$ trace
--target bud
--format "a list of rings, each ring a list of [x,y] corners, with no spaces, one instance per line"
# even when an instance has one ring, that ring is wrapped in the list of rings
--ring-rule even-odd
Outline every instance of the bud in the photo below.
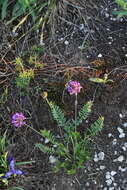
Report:
[[[41,94],[41,95],[43,99],[47,99],[48,95],[48,93],[46,91]]]

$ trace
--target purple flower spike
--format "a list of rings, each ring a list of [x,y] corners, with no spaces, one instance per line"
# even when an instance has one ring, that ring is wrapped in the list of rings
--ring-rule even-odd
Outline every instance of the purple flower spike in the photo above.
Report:
[[[71,94],[69,95],[75,94],[76,96],[79,92],[80,94],[80,91],[82,87],[79,82],[75,81],[70,81],[67,85],[67,91]]]
[[[23,114],[24,113],[15,113],[12,117],[12,124],[16,127],[21,127],[21,126],[26,124],[26,121],[23,121],[27,119],[26,118]]]
[[[10,164],[9,162],[10,170],[5,174],[4,178],[8,178],[12,175],[16,174],[17,175],[22,175],[26,173],[21,170],[17,169],[15,169],[15,159],[13,157],[9,159]]]

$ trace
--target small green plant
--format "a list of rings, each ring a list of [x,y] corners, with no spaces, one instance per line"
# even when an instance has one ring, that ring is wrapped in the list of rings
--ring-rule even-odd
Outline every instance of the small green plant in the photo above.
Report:
[[[123,16],[127,16],[127,1],[125,0],[116,0],[116,3],[123,9],[120,11],[113,11],[113,14],[118,15],[118,19],[119,18]]]
[[[21,88],[22,89],[27,89],[29,87],[31,79],[35,78],[34,77],[34,70],[32,69],[25,69],[23,62],[23,60],[19,57],[17,58],[16,58],[15,62],[16,70],[18,73],[18,77],[16,79],[16,83],[17,87]]]
[[[108,79],[108,74],[105,74],[103,79],[101,78],[90,78],[89,80],[96,83],[101,83],[105,84],[110,82],[114,82],[112,81],[114,80]]]
[[[99,117],[99,119],[92,124],[85,134],[80,132],[79,131],[77,127],[82,124],[83,120],[86,120],[90,114],[93,103],[92,101],[87,102],[77,114],[77,95],[82,87],[79,85],[81,84],[76,81],[71,81],[67,87],[68,92],[71,94],[75,94],[76,97],[75,102],[75,119],[66,119],[62,110],[56,105],[52,102],[48,100],[47,96],[47,92],[43,94],[43,97],[47,102],[51,110],[53,117],[60,129],[59,138],[53,134],[50,130],[41,130],[40,132],[43,137],[49,141],[50,145],[51,146],[44,145],[40,143],[36,144],[36,148],[37,147],[42,151],[51,155],[55,156],[56,160],[55,164],[54,169],[55,172],[59,171],[62,167],[67,173],[68,174],[75,174],[78,168],[83,168],[86,161],[91,159],[91,155],[90,146],[91,138],[96,135],[102,130],[104,118],[103,117]]]
[[[27,89],[29,87],[31,79],[34,78],[34,73],[33,69],[30,69],[19,73],[19,75],[16,79],[16,82],[17,86],[21,88],[22,89]]]
[[[7,146],[8,144],[6,138],[6,131],[3,136],[0,136],[0,181],[4,183],[6,186],[8,183],[7,179],[3,178],[3,177],[8,170],[8,163],[7,159],[8,155]]]

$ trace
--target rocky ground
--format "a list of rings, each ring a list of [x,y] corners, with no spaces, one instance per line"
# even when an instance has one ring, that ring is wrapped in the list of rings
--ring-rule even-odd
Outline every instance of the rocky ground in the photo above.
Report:
[[[44,32],[44,42],[40,41],[39,34],[37,31],[30,33],[21,39],[20,36],[27,27],[18,30],[16,35],[12,34],[11,29],[6,27],[4,23],[1,23],[0,31],[1,35],[0,55],[2,63],[6,63],[7,75],[0,75],[1,95],[5,86],[9,86],[9,97],[0,108],[1,116],[0,114],[1,126],[8,129],[8,136],[11,143],[8,151],[15,156],[17,161],[22,161],[33,160],[36,162],[27,166],[22,166],[23,170],[27,171],[26,175],[21,177],[17,177],[9,181],[8,188],[1,185],[1,189],[13,190],[17,187],[27,190],[119,190],[127,190],[127,103],[126,99],[127,95],[127,82],[126,78],[127,64],[127,47],[126,43],[127,35],[127,18],[123,17],[119,19],[111,11],[120,9],[114,1],[109,0],[77,1],[65,0],[58,4],[58,9],[53,19],[53,24],[51,28],[47,27]],[[48,91],[52,99],[61,106],[65,106],[65,110],[70,114],[73,109],[73,100],[66,92],[64,96],[65,101],[65,105],[61,104],[64,87],[67,77],[72,79],[79,80],[83,87],[79,100],[79,107],[89,100],[94,100],[93,111],[90,118],[83,123],[83,127],[89,124],[100,115],[103,115],[105,119],[103,131],[98,136],[93,139],[93,156],[90,162],[84,163],[85,168],[78,171],[76,175],[69,176],[62,172],[55,174],[52,171],[52,165],[49,161],[49,156],[42,153],[34,147],[35,142],[45,142],[37,135],[33,134],[33,132],[27,129],[22,129],[16,130],[10,124],[10,117],[12,112],[20,110],[28,115],[28,121],[32,126],[38,130],[46,128],[50,129],[50,125],[56,131],[56,126],[53,120],[50,112],[47,106],[40,96],[39,88]],[[20,90],[16,88],[13,83],[14,77],[12,62],[16,56],[21,56],[24,51],[30,51],[32,45],[42,43],[46,48],[46,54],[41,56],[41,61],[47,65],[39,71],[37,69],[35,79],[31,85],[29,94],[22,96]],[[113,79],[113,83],[96,83],[89,81],[89,78],[94,77],[104,78],[104,74],[108,74],[109,79]],[[4,66],[1,66],[0,71],[4,72]]]

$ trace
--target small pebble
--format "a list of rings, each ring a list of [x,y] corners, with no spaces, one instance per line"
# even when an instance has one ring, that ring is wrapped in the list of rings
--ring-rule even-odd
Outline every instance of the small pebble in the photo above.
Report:
[[[123,116],[120,112],[119,117],[122,118],[123,118]]]
[[[101,58],[102,56],[101,52],[99,55],[98,53],[98,57]]]
[[[49,143],[49,140],[46,138],[44,143],[46,144]]]
[[[125,148],[127,148],[127,142],[125,142],[124,145]]]
[[[109,18],[110,15],[107,13],[105,13],[105,17],[108,18]]]
[[[100,166],[100,169],[103,170],[105,169],[105,166]]]
[[[116,159],[120,162],[122,162],[124,160],[124,156],[120,155],[122,156],[120,156]]]
[[[119,127],[117,127],[117,130],[120,132],[118,133],[123,133],[123,129]]]
[[[98,154],[99,159],[98,157],[99,160],[104,160],[104,155],[105,157],[104,152],[101,152],[99,153]]]
[[[112,133],[110,133],[109,132],[108,137],[112,137]]]
[[[114,190],[114,187],[109,187],[109,190]]]
[[[67,40],[63,43],[66,45],[70,44],[69,43]]]
[[[123,151],[126,151],[126,147],[122,146],[124,147],[122,147]]]
[[[50,155],[49,158],[49,162],[52,164],[54,164],[56,161],[57,160],[54,156]]]
[[[121,133],[119,136],[119,138],[124,138],[125,137],[125,133]]]
[[[112,184],[112,180],[111,179],[107,179],[109,180],[106,180],[107,185],[110,186]]]
[[[127,171],[127,167],[123,168],[122,168],[120,165],[118,169],[122,172],[123,172]]]
[[[111,171],[111,176],[113,176],[117,174],[117,172],[115,171]]]
[[[106,177],[106,179],[110,179],[111,178],[110,174],[107,174]]]
[[[127,127],[127,123],[124,123],[123,126],[126,127]],[[126,55],[127,55],[127,54],[126,53]]]
[[[117,139],[114,139],[112,142],[113,145],[116,145],[117,143]]]

